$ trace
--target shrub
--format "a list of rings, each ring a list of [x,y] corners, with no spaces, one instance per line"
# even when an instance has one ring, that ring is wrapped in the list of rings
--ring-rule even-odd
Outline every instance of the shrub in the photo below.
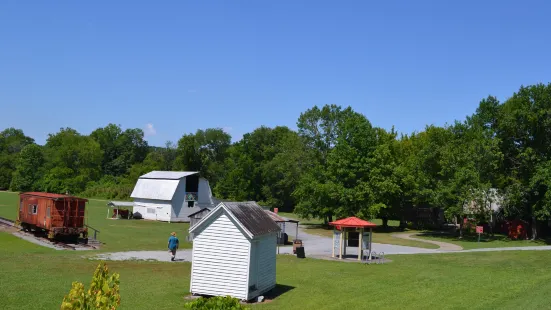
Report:
[[[115,310],[120,304],[119,281],[119,274],[115,273],[109,276],[109,272],[106,264],[103,262],[98,265],[96,269],[89,289],[86,292],[83,284],[78,282],[73,282],[71,290],[64,298],[61,307],[62,310]]]
[[[189,303],[185,304],[184,309],[196,310],[210,309],[217,310],[236,310],[247,309],[245,306],[241,305],[238,299],[228,296],[226,297],[217,297],[205,298],[201,297]]]

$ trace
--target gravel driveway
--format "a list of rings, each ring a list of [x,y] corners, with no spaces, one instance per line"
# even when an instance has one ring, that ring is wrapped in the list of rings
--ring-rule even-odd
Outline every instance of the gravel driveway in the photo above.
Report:
[[[468,250],[446,249],[428,249],[405,246],[387,244],[373,243],[373,251],[377,253],[384,252],[385,255],[410,254],[427,254],[450,253],[484,252],[495,251],[538,250],[551,250],[551,246],[535,246],[519,247],[489,248]],[[325,259],[331,259],[332,249],[332,238],[309,234],[299,226],[299,234],[298,239],[302,240],[305,250],[306,257]],[[96,255],[91,259],[114,260],[133,260],[170,262],[170,254],[166,251],[131,251],[127,252],[123,252],[105,253]],[[176,255],[176,262],[191,262],[192,258],[192,249],[184,249],[178,251]],[[289,236],[294,238],[296,229],[294,225],[287,224],[286,231]],[[279,247],[279,254],[292,254],[292,246]],[[356,247],[347,247],[347,254],[357,254],[358,248]]]

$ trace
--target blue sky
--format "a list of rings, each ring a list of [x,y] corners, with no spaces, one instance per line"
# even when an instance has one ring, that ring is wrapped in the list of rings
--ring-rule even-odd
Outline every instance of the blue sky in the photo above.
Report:
[[[349,106],[366,115],[374,125],[406,133],[421,130],[428,124],[442,125],[472,114],[481,99],[491,94],[503,101],[522,85],[551,82],[551,41],[549,37],[551,6],[545,1],[290,1],[0,1],[0,129],[13,126],[22,129],[39,143],[44,143],[48,133],[56,132],[61,127],[72,127],[85,134],[109,123],[119,124],[124,128],[143,128],[151,145],[163,145],[166,140],[176,141],[184,134],[202,128],[223,127],[236,139],[262,125],[270,126],[285,125],[295,129],[299,114],[314,105],[335,104]]]

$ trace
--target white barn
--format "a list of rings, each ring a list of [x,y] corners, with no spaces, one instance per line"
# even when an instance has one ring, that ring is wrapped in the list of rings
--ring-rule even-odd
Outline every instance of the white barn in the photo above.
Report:
[[[274,288],[276,284],[276,241],[280,228],[255,202],[222,202],[197,223],[189,229],[190,234],[194,235],[193,243],[192,264],[190,290],[193,295],[230,296],[244,300],[250,300]]]
[[[212,194],[209,183],[206,179],[199,177],[197,172],[152,171],[140,177],[137,182],[131,195],[134,200],[133,213],[139,212],[144,219],[174,222],[190,222],[189,215],[206,207],[213,207],[213,201]]]

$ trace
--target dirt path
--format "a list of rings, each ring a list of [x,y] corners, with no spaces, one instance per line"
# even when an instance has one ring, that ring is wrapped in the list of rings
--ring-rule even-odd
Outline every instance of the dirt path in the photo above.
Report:
[[[402,233],[400,234],[393,234],[390,236],[394,237],[408,240],[412,240],[422,242],[438,245],[440,247],[439,250],[448,251],[460,251],[464,249],[460,246],[453,244],[444,242],[429,240],[419,238],[411,237],[417,233]]]

